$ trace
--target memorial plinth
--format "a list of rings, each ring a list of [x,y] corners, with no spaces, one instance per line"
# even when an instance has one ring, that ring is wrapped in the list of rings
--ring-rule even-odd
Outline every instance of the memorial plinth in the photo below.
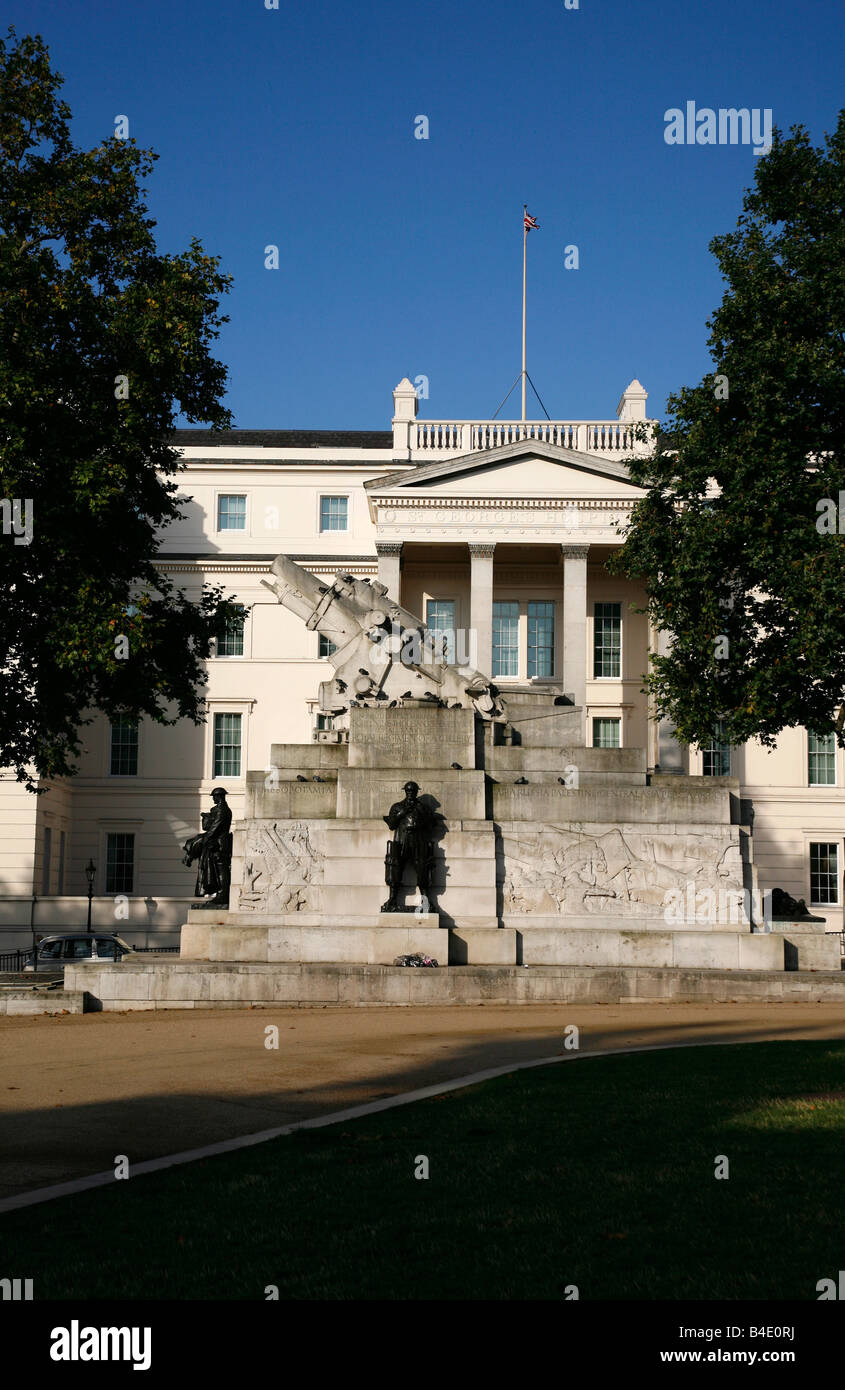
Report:
[[[285,556],[277,556],[266,584],[284,606],[329,640],[334,678],[320,685],[320,708],[335,724],[312,745],[273,744],[270,772],[248,773],[245,818],[235,827],[229,912],[191,914],[182,936],[183,960],[387,964],[398,956],[420,952],[454,965],[515,965],[724,970],[783,970],[785,951],[794,965],[833,960],[833,948],[812,933],[755,931],[750,914],[757,886],[747,830],[739,824],[739,783],[729,778],[648,776],[645,750],[585,748],[584,713],[553,683],[498,686],[482,672],[448,663],[443,642],[389,596],[384,586],[341,573],[326,585]]]
[[[272,746],[271,772],[248,773],[245,818],[235,826],[230,911],[192,911],[181,935],[184,960],[390,964],[400,955],[424,953],[445,964],[746,969],[783,970],[785,949],[794,950],[794,935],[753,931],[747,909],[755,879],[738,816],[738,786],[731,779],[647,777],[644,751],[588,748],[578,741],[581,713],[548,693],[509,690],[499,720],[486,722],[474,708],[450,708],[412,698],[389,707],[352,707],[344,742]],[[400,800],[410,776],[433,819],[430,889],[424,904],[412,872],[407,872],[397,912],[385,913],[386,808]],[[667,901],[687,902],[691,890],[696,899],[732,910],[670,920]],[[806,931],[806,961],[832,969],[833,949]]]

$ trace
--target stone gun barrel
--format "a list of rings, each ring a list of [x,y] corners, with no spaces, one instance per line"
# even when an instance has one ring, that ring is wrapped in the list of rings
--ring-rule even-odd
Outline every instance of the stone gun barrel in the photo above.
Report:
[[[423,621],[390,598],[383,584],[360,579],[342,571],[328,584],[318,579],[286,555],[278,555],[271,566],[271,579],[262,581],[282,604],[335,646],[328,656],[335,669],[335,679],[320,686],[321,710],[332,715],[343,715],[351,704],[399,703],[408,698],[434,699],[446,705],[471,704],[486,718],[500,717],[502,710],[489,677],[473,669],[452,665],[436,654],[434,634],[429,633]]]

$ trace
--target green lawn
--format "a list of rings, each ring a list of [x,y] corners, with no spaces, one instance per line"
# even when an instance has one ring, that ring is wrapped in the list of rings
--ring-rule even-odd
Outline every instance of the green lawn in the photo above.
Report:
[[[818,1279],[835,1276],[845,1261],[845,1042],[783,1042],[588,1059],[522,1072],[446,1096],[319,1131],[301,1133],[244,1151],[0,1217],[0,1261],[4,1272],[35,1278],[38,1298],[105,1297],[263,1299],[266,1285],[277,1285],[281,1299],[562,1299],[566,1285],[577,1284],[582,1299],[815,1299]],[[715,1158],[722,1153],[730,1160],[730,1179],[714,1180]],[[431,1162],[428,1181],[413,1177],[417,1154]]]

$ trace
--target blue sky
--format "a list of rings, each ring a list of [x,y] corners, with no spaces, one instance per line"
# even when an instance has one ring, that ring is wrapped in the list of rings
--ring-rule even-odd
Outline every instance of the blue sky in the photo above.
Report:
[[[389,428],[392,388],[403,375],[430,379],[421,417],[490,418],[519,372],[521,347],[522,204],[538,219],[541,229],[529,237],[528,368],[552,418],[613,418],[619,395],[634,375],[647,387],[649,414],[663,415],[666,393],[699,380],[708,367],[706,320],[722,296],[721,281],[707,242],[734,225],[756,161],[751,146],[667,146],[663,114],[670,107],[769,107],[782,130],[800,121],[818,143],[844,103],[845,13],[840,0],[580,0],[576,11],[555,0],[435,0],[407,5],[312,0],[268,10],[264,0],[27,0],[7,0],[4,12],[20,33],[40,32],[63,76],[77,143],[93,147],[124,113],[137,143],[160,154],[147,190],[161,249],[178,251],[195,234],[235,278],[218,352],[230,371],[227,402],[240,428]],[[265,269],[264,247],[278,245],[280,269]],[[413,138],[418,114],[429,117],[429,139]],[[578,246],[579,268],[564,268],[567,245]],[[518,389],[503,415],[519,417]]]

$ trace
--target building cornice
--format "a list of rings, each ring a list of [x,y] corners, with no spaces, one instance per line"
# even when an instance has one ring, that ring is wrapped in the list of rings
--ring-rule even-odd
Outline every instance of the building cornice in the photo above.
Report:
[[[475,510],[492,507],[503,509],[565,510],[575,508],[582,510],[615,510],[621,508],[631,510],[638,499],[629,497],[568,497],[564,495],[551,496],[547,494],[503,496],[492,493],[472,496],[438,495],[404,492],[400,494],[390,493],[380,494],[375,493],[370,497],[373,504],[390,508],[415,509],[419,508],[445,510],[463,508]]]

